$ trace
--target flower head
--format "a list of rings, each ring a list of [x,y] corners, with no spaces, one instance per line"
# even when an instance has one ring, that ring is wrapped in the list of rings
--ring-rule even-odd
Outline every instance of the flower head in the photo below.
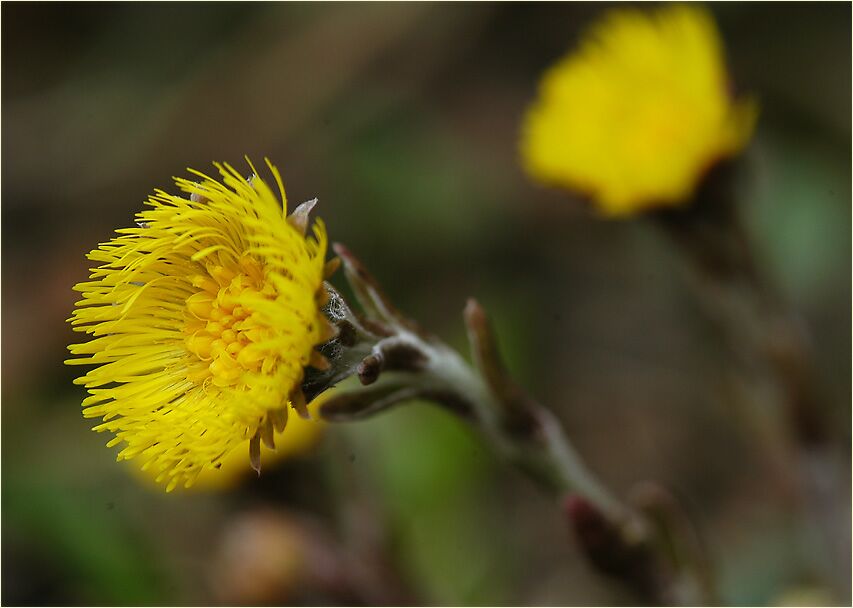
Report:
[[[262,469],[267,472],[276,468],[284,462],[308,453],[321,441],[327,424],[317,416],[317,409],[335,392],[330,388],[306,406],[313,417],[308,419],[297,416],[289,417],[286,427],[280,431],[274,430],[275,450],[263,450],[260,456]],[[220,462],[217,469],[203,468],[191,487],[183,491],[192,492],[223,492],[233,489],[254,473],[246,456],[246,451],[238,448],[225,455]],[[143,471],[135,460],[126,461],[129,470],[134,477],[151,487],[162,487],[155,481],[159,474],[150,468]],[[178,485],[174,491],[181,491],[184,486]]]
[[[525,169],[537,180],[588,194],[602,213],[613,216],[626,215],[656,206],[674,206],[688,201],[703,174],[714,162],[738,153],[751,138],[757,112],[753,101],[734,101],[729,93],[721,43],[711,15],[699,6],[669,5],[652,14],[624,9],[613,11],[589,31],[579,47],[545,73],[540,86],[540,94],[525,117],[521,148]]]
[[[84,416],[104,418],[93,430],[116,433],[107,446],[125,444],[117,459],[143,458],[170,490],[180,483],[190,486],[203,469],[220,467],[223,458],[237,446],[248,442],[252,466],[260,467],[260,440],[272,448],[275,431],[285,428],[289,404],[307,416],[300,387],[305,366],[326,363],[313,348],[329,338],[331,330],[319,308],[327,294],[323,285],[327,239],[322,223],[316,222],[310,235],[305,235],[309,206],[302,206],[288,218],[284,189],[277,169],[267,160],[283,202],[257,174],[248,181],[230,166],[216,164],[221,181],[191,170],[201,181],[175,178],[185,197],[157,191],[146,201],[149,208],[137,214],[137,227],[117,230],[117,235],[87,255],[99,265],[91,270],[90,280],[74,286],[82,295],[71,318],[75,330],[89,334],[90,340],[68,347],[75,357],[66,363],[96,366],[74,382],[87,387],[90,396],[83,401]]]

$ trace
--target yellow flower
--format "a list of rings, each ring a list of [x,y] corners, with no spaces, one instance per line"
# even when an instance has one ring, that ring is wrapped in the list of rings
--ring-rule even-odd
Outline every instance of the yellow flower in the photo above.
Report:
[[[601,213],[611,216],[623,216],[657,206],[674,206],[688,202],[704,172],[716,161],[736,154],[750,141],[758,111],[752,100],[734,102],[729,93],[721,42],[711,15],[699,6],[669,5],[652,15],[632,10],[615,10],[590,30],[578,49],[545,72],[537,99],[527,113],[523,127],[521,150],[525,167],[530,175],[541,182],[565,187],[590,196]]]
[[[189,487],[204,468],[217,468],[232,449],[249,439],[252,466],[260,467],[260,440],[272,448],[275,430],[282,431],[287,421],[288,403],[307,416],[300,387],[305,365],[323,366],[326,362],[313,348],[330,337],[330,328],[319,308],[327,296],[323,283],[327,239],[322,222],[315,222],[311,236],[304,236],[308,212],[288,216],[284,190],[278,170],[267,160],[283,202],[257,174],[248,181],[230,166],[216,164],[222,182],[191,169],[201,182],[176,178],[176,185],[188,196],[175,196],[159,190],[148,199],[149,208],[137,214],[137,227],[117,230],[117,235],[87,255],[96,263],[89,280],[74,287],[83,294],[71,318],[75,330],[90,334],[91,340],[68,347],[75,358],[65,363],[97,365],[74,382],[87,387],[90,396],[83,401],[84,416],[104,418],[93,430],[116,433],[107,446],[125,444],[117,460],[141,457],[170,491],[180,482]]]
[[[261,455],[261,467],[267,471],[283,461],[306,453],[316,446],[322,438],[326,423],[314,416],[310,419],[294,416],[288,420],[286,427],[281,431],[275,431],[275,450],[264,450]],[[253,472],[246,457],[245,445],[240,445],[222,458],[219,469],[204,468],[188,491],[197,492],[217,492],[230,490]],[[144,471],[133,461],[127,461],[128,466],[133,474],[148,484],[154,486],[157,474],[150,469]],[[324,392],[310,403],[307,408],[312,415],[316,413],[317,408],[335,391],[331,389]],[[183,486],[177,486],[176,491],[180,491]]]

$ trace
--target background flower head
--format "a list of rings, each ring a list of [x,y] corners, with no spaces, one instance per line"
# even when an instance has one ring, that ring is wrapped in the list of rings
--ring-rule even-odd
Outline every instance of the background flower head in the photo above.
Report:
[[[589,195],[602,214],[614,216],[627,215],[650,207],[680,205],[689,199],[702,175],[715,161],[738,153],[750,139],[757,112],[752,101],[732,101],[720,38],[711,16],[701,6],[670,5],[651,13],[621,8],[608,14],[589,30],[579,47],[547,71],[542,79],[538,98],[529,109],[524,122],[521,149],[525,168],[534,179]]]
[[[304,234],[306,217],[288,218],[285,193],[278,170],[268,163],[280,191],[282,203],[257,173],[248,181],[229,165],[217,165],[221,182],[192,170],[201,180],[175,179],[184,197],[158,191],[147,200],[150,208],[137,214],[137,227],[117,230],[118,235],[87,255],[96,263],[89,280],[74,287],[83,294],[70,320],[76,330],[91,335],[91,340],[68,347],[76,357],[66,363],[96,365],[75,382],[85,385],[91,395],[83,401],[84,416],[104,418],[95,430],[116,433],[108,445],[126,444],[117,459],[141,458],[171,490],[177,483],[191,484],[204,468],[219,467],[224,457],[236,446],[249,440],[253,461],[259,461],[261,440],[273,448],[275,430],[282,431],[287,421],[288,401],[305,412],[300,387],[304,366],[320,361],[313,347],[328,338],[328,326],[318,307],[325,295],[323,285],[326,236],[322,223],[316,223],[310,236]]]

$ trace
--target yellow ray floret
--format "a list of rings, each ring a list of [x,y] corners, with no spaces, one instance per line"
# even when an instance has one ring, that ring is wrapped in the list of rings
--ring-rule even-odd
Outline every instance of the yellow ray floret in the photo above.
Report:
[[[265,450],[261,455],[261,463],[265,472],[269,472],[288,460],[299,457],[313,450],[321,440],[325,431],[326,423],[316,416],[317,410],[333,393],[335,389],[330,389],[318,396],[307,408],[314,417],[307,419],[297,416],[289,417],[285,429],[275,432],[275,450]],[[235,489],[242,481],[256,477],[246,456],[246,442],[242,445],[238,446],[223,458],[219,469],[203,469],[190,488],[183,490],[180,485],[175,488],[176,492],[185,491],[194,493],[215,492],[223,492]],[[157,474],[150,469],[142,471],[134,461],[127,461],[128,469],[133,476],[145,485],[154,488],[162,486],[155,482]]]
[[[521,149],[524,165],[529,174],[541,182],[561,186],[590,196],[600,211],[611,216],[626,215],[652,207],[677,205],[688,201],[704,172],[717,160],[737,154],[750,139],[758,111],[753,101],[734,102],[730,95],[720,39],[711,16],[701,6],[669,5],[651,14],[625,9],[611,12],[588,32],[580,47],[547,71],[541,82],[539,96],[528,111],[524,122]]]
[[[328,338],[328,326],[318,306],[325,294],[323,283],[327,239],[322,222],[315,223],[311,235],[304,235],[304,222],[288,221],[285,194],[278,171],[267,161],[283,200],[257,175],[248,181],[228,165],[215,164],[222,178],[218,181],[191,169],[198,181],[175,178],[183,197],[157,191],[146,201],[149,208],[136,215],[137,227],[117,230],[117,235],[87,255],[99,265],[91,270],[90,280],[74,286],[82,295],[71,318],[75,330],[89,334],[90,340],[68,347],[75,357],[66,363],[96,366],[75,381],[85,386],[90,394],[83,402],[84,416],[104,419],[94,430],[115,433],[108,446],[125,444],[117,459],[141,458],[170,489],[181,483],[189,486],[204,468],[218,468],[231,449],[250,440],[252,460],[259,460],[259,440],[272,446],[274,431],[284,429],[288,400],[305,410],[300,389],[304,367],[318,359],[314,347]]]

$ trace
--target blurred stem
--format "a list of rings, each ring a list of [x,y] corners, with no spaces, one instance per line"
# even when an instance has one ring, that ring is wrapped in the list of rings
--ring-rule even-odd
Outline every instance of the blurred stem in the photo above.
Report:
[[[802,447],[816,447],[829,442],[829,428],[824,420],[813,367],[811,346],[807,330],[758,263],[735,190],[734,165],[720,165],[710,174],[691,205],[685,209],[662,212],[653,217],[666,236],[679,250],[687,265],[692,286],[699,296],[698,302],[721,331],[738,363],[738,372],[749,376],[748,383],[755,385],[758,379],[773,384],[774,409],[777,416],[785,421],[785,431]]]
[[[825,421],[807,331],[760,268],[737,200],[732,165],[722,165],[709,175],[695,200],[685,209],[662,212],[654,216],[656,223],[680,252],[687,266],[689,280],[701,306],[720,331],[733,356],[734,364],[729,366],[735,403],[762,451],[786,496],[809,512],[810,525],[820,531],[831,551],[823,551],[816,557],[844,588],[849,582],[849,536],[833,532],[841,527],[845,516],[838,511],[849,499],[842,497],[840,462],[833,450],[830,425]]]
[[[413,334],[408,336],[427,357],[419,381],[427,393],[443,404],[471,416],[498,453],[502,455],[531,475],[556,497],[571,492],[584,496],[610,517],[623,518],[626,511],[590,472],[568,440],[558,420],[546,409],[526,398],[521,407],[518,394],[507,395],[498,393],[479,371],[467,364],[459,354],[442,344],[424,342]],[[466,311],[480,306],[471,300]]]
[[[365,315],[354,314],[342,297],[332,289],[326,316],[341,329],[339,336],[320,349],[332,365],[327,371],[308,374],[302,386],[309,398],[350,374],[359,377],[362,387],[338,391],[320,407],[320,416],[331,421],[349,421],[373,416],[397,404],[419,398],[434,401],[479,428],[496,451],[564,503],[569,520],[589,560],[604,573],[622,580],[652,603],[677,602],[700,603],[702,585],[677,584],[672,575],[673,565],[661,536],[679,531],[667,521],[653,527],[642,513],[618,501],[587,468],[552,413],[532,399],[513,382],[500,358],[495,337],[484,311],[476,301],[469,299],[464,315],[475,366],[469,365],[458,353],[399,313],[363,266],[345,247],[335,244],[335,251],[343,259],[344,272]],[[680,566],[682,581],[695,581],[703,577]],[[700,589],[689,597],[675,598],[679,588]]]
[[[588,470],[566,437],[558,420],[547,410],[524,394],[509,377],[498,353],[495,339],[485,313],[476,301],[470,299],[465,310],[465,320],[477,369],[473,368],[455,351],[402,315],[383,293],[376,281],[346,248],[335,244],[335,250],[343,259],[346,276],[367,317],[358,317],[334,290],[332,301],[337,310],[330,314],[330,320],[340,326],[344,321],[349,342],[344,349],[336,345],[323,351],[333,364],[324,376],[314,375],[305,378],[309,398],[328,383],[333,383],[349,375],[358,375],[364,389],[342,394],[323,405],[321,415],[334,420],[351,419],[375,414],[404,400],[425,396],[476,424],[499,453],[521,467],[555,495],[574,492],[582,495],[610,517],[624,517],[625,510]]]
[[[790,485],[790,460],[797,447],[808,450],[819,448],[829,442],[828,427],[823,419],[811,359],[811,351],[806,330],[785,304],[782,298],[759,268],[734,193],[732,166],[722,166],[709,177],[691,206],[683,210],[666,211],[655,216],[658,225],[681,253],[689,271],[688,277],[704,311],[720,330],[737,363],[730,368],[736,388],[743,396],[735,401],[744,404],[744,413],[770,451],[784,485]]]

